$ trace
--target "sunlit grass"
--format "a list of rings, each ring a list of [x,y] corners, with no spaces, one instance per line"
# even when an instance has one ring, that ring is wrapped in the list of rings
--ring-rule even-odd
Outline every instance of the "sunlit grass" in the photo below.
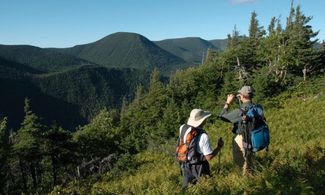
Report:
[[[185,191],[181,191],[182,181],[179,164],[174,160],[175,138],[168,141],[163,145],[155,146],[146,151],[140,153],[135,156],[132,163],[137,168],[122,172],[117,175],[109,172],[103,175],[93,176],[85,180],[72,182],[65,188],[57,187],[54,192],[87,194],[90,192],[94,194],[214,194],[324,194],[325,172],[325,111],[325,98],[324,94],[316,97],[312,95],[301,98],[301,94],[292,95],[284,94],[271,101],[277,102],[277,106],[266,106],[265,112],[271,135],[271,142],[268,152],[262,150],[256,154],[255,171],[253,175],[249,177],[242,176],[241,169],[235,166],[232,160],[231,146],[233,136],[231,132],[232,125],[218,120],[209,122],[205,128],[211,139],[211,143],[215,148],[218,137],[223,137],[225,144],[220,155],[215,157],[210,163],[212,174],[212,178],[202,178],[196,185],[192,185]]]
[[[231,124],[216,122],[207,126],[207,131],[211,137],[212,145],[215,145],[218,137],[222,136],[225,141],[225,146],[221,153],[220,162],[218,156],[211,161],[211,166],[213,177],[206,179],[202,179],[195,185],[190,186],[185,193],[194,194],[291,194],[299,193],[308,194],[324,192],[321,182],[325,182],[324,160],[325,142],[324,130],[325,126],[325,112],[320,108],[324,108],[325,102],[324,97],[316,99],[311,97],[304,100],[297,98],[293,98],[289,99],[284,103],[282,108],[271,108],[266,111],[266,115],[270,129],[271,137],[270,152],[261,151],[257,155],[256,171],[254,175],[248,178],[241,175],[241,170],[232,163],[231,150]],[[93,193],[124,194],[181,194],[182,176],[181,178],[178,164],[174,162],[173,156],[171,155],[174,143],[170,143],[168,151],[156,150],[149,151],[138,154],[134,160],[139,168],[133,173],[107,181],[99,181],[95,183],[91,189]]]

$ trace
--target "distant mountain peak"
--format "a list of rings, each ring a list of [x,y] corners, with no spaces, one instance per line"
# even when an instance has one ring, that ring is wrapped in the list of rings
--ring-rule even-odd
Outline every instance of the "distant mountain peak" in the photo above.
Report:
[[[168,52],[156,45],[156,44],[140,34],[127,32],[118,32],[109,35],[95,42],[83,45],[79,45],[71,48],[62,49],[61,52],[70,54],[82,59],[107,67],[129,68],[146,69],[151,70],[157,67],[162,72],[168,74],[172,71],[183,67],[185,63],[184,60]]]

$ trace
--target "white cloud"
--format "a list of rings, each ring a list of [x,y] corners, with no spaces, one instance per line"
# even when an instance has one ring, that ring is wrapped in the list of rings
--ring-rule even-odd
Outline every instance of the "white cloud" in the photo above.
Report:
[[[232,3],[237,4],[242,4],[253,3],[258,0],[230,0]]]

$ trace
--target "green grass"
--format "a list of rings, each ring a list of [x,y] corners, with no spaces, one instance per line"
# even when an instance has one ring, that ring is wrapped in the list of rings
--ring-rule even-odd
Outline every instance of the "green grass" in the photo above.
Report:
[[[221,136],[225,139],[225,146],[222,151],[219,165],[218,156],[210,162],[213,177],[206,179],[202,179],[195,185],[191,186],[184,192],[181,191],[182,179],[178,165],[173,158],[175,142],[171,140],[166,144],[139,154],[133,159],[137,170],[121,173],[121,177],[115,177],[109,173],[102,175],[88,183],[84,182],[82,186],[78,188],[72,184],[62,190],[58,189],[54,190],[69,193],[73,191],[81,193],[106,194],[220,194],[324,194],[325,190],[323,186],[325,182],[325,133],[324,129],[325,125],[325,112],[322,110],[325,105],[325,98],[323,94],[318,97],[310,96],[303,99],[299,96],[294,96],[289,99],[278,97],[280,107],[269,108],[265,110],[270,129],[271,137],[270,152],[262,151],[256,155],[256,170],[254,175],[248,178],[241,175],[241,170],[233,164],[231,154],[231,124],[226,124],[216,120],[215,123],[207,125],[206,129],[211,137],[212,145],[215,145],[218,137]]]

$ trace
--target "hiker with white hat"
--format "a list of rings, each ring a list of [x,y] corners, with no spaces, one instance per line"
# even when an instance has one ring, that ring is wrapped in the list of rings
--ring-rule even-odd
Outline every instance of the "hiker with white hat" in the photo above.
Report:
[[[179,136],[177,149],[176,153],[177,159],[181,164],[182,170],[184,177],[183,184],[183,188],[186,188],[190,183],[194,183],[202,176],[210,176],[211,174],[210,167],[208,162],[219,153],[224,144],[222,138],[219,138],[216,149],[212,149],[210,142],[209,136],[203,129],[204,124],[206,124],[207,120],[211,115],[211,113],[207,111],[200,109],[193,109],[190,114],[187,123],[182,125],[179,130]]]

